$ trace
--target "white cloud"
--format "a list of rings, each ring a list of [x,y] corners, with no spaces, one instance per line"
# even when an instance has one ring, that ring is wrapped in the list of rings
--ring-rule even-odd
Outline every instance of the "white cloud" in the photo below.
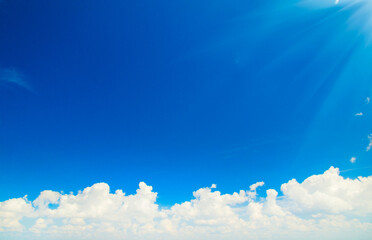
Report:
[[[370,141],[368,147],[367,145],[366,151],[370,151],[372,147],[372,135],[371,133],[368,137],[369,141]]]
[[[35,223],[35,224],[28,230],[34,233],[41,233],[42,230],[47,228],[49,226],[47,225],[53,224],[53,220],[51,219],[46,220],[42,218],[38,218]]]
[[[294,179],[281,186],[281,189],[288,202],[291,203],[291,210],[298,212],[308,212],[312,214],[316,213],[331,214],[351,214],[357,216],[359,215],[372,214],[372,176],[368,177],[360,177],[357,179],[346,179],[339,175],[339,170],[332,167],[322,175],[314,175],[306,179],[303,183],[299,183]]]
[[[367,97],[366,99],[366,103],[369,104],[370,102],[370,97]]]
[[[84,239],[179,239],[183,240],[190,239],[312,239],[367,239],[372,233],[372,176],[350,179],[341,177],[338,169],[332,167],[322,174],[311,176],[300,183],[293,179],[281,186],[282,196],[275,189],[268,189],[265,196],[257,196],[256,189],[263,186],[263,181],[250,186],[249,190],[243,190],[230,194],[223,194],[215,189],[216,185],[195,191],[191,200],[165,208],[160,207],[156,202],[157,193],[153,192],[152,187],[141,182],[136,193],[128,196],[120,189],[111,194],[108,184],[98,183],[75,194],[67,194],[51,191],[43,191],[32,203],[25,198],[11,199],[0,203],[0,238],[8,233],[17,232],[24,238],[33,239],[61,239],[61,237],[75,240]]]
[[[11,199],[3,202],[0,202],[0,232],[5,231],[23,231],[24,227],[20,222],[21,219],[25,217],[31,216],[34,211],[34,209],[30,203],[31,202],[28,202],[26,198],[19,198],[15,199]]]
[[[356,157],[352,157],[350,160],[351,163],[355,163],[356,161]]]
[[[251,191],[257,191],[255,190],[259,187],[262,187],[264,184],[264,182],[258,182],[256,183],[251,185],[250,188]]]
[[[250,188],[250,192],[248,192],[248,196],[250,196],[250,198],[255,199],[257,195],[256,191],[258,187],[262,187],[264,184],[264,182],[258,182],[256,183],[251,185]]]
[[[360,113],[356,113],[355,116],[363,116],[363,113],[361,111]]]

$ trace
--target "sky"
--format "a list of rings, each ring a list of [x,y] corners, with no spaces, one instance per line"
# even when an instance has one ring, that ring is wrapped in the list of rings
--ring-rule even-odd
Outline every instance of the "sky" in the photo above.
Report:
[[[66,235],[72,240],[105,238],[109,234],[114,239],[300,239],[315,235],[322,239],[367,239],[372,233],[372,83],[372,2],[368,0],[269,0],[265,1],[223,0],[133,1],[111,0],[0,0],[0,239],[58,239]]]

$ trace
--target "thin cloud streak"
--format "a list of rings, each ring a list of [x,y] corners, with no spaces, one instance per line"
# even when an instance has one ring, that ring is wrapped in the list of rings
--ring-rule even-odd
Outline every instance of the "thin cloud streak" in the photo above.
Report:
[[[6,69],[0,69],[0,83],[17,85],[18,86],[23,88],[29,91],[33,92],[33,90],[30,84],[25,80],[26,78],[27,77],[15,69],[13,68],[8,68]]]

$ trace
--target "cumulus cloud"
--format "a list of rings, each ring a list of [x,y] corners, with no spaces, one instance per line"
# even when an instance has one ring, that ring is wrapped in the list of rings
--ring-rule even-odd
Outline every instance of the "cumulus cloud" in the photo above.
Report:
[[[321,213],[322,214],[351,214],[355,216],[368,214],[372,214],[372,203],[368,203],[372,200],[372,176],[368,177],[360,177],[357,179],[346,179],[339,175],[339,169],[332,167],[321,175],[314,175],[299,183],[294,179],[282,185],[281,189],[285,197],[291,204],[291,209],[296,212],[307,212],[313,214]]]
[[[256,189],[263,186],[263,182],[252,184],[248,190],[241,190],[228,195],[216,190],[216,184],[195,191],[191,200],[168,207],[161,207],[156,203],[157,195],[150,186],[141,182],[135,194],[127,195],[120,189],[112,193],[107,183],[98,183],[75,194],[65,194],[53,191],[44,191],[33,201],[29,201],[27,197],[8,200],[0,203],[0,238],[5,234],[17,232],[21,238],[36,239],[61,239],[61,235],[65,239],[178,239],[277,239],[369,239],[372,233],[372,176],[353,179],[341,177],[338,169],[332,167],[322,174],[310,176],[301,183],[293,179],[281,186],[281,195],[275,189],[267,189],[265,196],[257,196]]]

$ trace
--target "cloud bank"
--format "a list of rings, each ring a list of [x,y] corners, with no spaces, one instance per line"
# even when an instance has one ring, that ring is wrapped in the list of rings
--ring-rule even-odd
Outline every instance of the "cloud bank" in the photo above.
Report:
[[[222,239],[359,239],[369,239],[372,234],[372,176],[353,179],[341,177],[338,169],[332,167],[322,174],[310,176],[301,183],[294,179],[281,185],[281,196],[275,189],[268,189],[263,197],[257,194],[256,189],[262,187],[265,183],[259,182],[250,186],[248,190],[243,190],[229,194],[224,194],[214,189],[216,185],[195,191],[191,200],[165,208],[160,207],[156,202],[157,194],[150,186],[141,182],[135,195],[127,195],[120,189],[111,194],[109,186],[105,183],[98,183],[75,194],[65,194],[48,190],[44,191],[32,202],[27,197],[8,200],[0,203],[0,239],[105,239]]]

